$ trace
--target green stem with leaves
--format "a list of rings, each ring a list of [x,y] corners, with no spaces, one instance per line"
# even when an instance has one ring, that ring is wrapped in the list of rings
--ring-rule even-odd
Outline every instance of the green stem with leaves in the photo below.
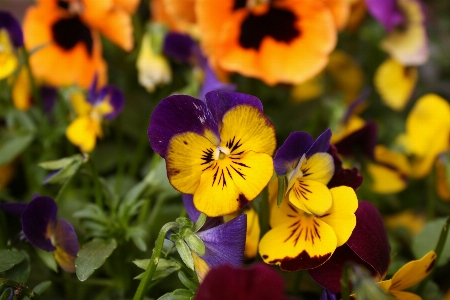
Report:
[[[163,245],[166,234],[172,229],[180,227],[177,222],[169,222],[162,227],[157,238],[149,264],[147,268],[135,294],[132,300],[142,300],[151,283],[153,277],[162,252]]]

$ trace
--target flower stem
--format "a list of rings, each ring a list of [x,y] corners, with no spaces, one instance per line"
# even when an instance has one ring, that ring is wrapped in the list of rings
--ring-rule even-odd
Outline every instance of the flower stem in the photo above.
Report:
[[[341,299],[344,300],[350,300],[350,283],[349,285],[350,279],[350,273],[351,265],[347,264],[345,264],[342,273],[342,277],[340,282],[341,284]]]
[[[98,173],[94,163],[92,160],[93,159],[89,159],[89,164],[91,168],[94,183],[95,197],[95,201],[98,207],[103,208],[102,194],[101,189],[101,185],[98,177]]]
[[[155,243],[155,247],[153,250],[151,258],[148,266],[133,298],[133,300],[139,300],[143,299],[146,292],[151,282],[161,255],[162,250],[164,241],[166,235],[171,229],[179,227],[179,224],[176,222],[169,222],[162,227],[158,235],[158,237]]]

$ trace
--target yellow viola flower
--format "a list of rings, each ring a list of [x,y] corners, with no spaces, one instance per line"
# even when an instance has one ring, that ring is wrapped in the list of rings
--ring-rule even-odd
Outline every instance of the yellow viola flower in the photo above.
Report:
[[[0,10],[0,80],[8,77],[19,67],[19,61],[15,49],[16,48],[23,46],[23,36],[22,31],[18,22],[13,15],[6,11]]]
[[[418,71],[416,67],[409,67],[402,64],[394,59],[388,59],[379,66],[376,72],[374,80],[375,82],[375,86],[383,101],[386,105],[395,110],[399,111],[404,108],[411,96],[416,84],[418,76]]]
[[[110,119],[115,118],[120,112],[124,103],[124,97],[121,91],[114,86],[108,85],[96,92],[97,81],[95,79],[86,98],[82,93],[74,93],[71,98],[71,103],[77,117],[68,127],[65,134],[71,143],[79,147],[81,151],[85,153],[90,152],[95,148],[96,143],[96,139],[103,136],[101,125],[103,118]]]
[[[256,257],[258,252],[258,248],[260,237],[260,232],[259,217],[257,213],[253,207],[248,210],[244,210],[244,212],[247,216],[247,225],[246,236],[245,251],[244,253],[245,257],[250,259]]]
[[[390,280],[386,280],[378,283],[379,286],[388,292],[397,299],[403,300],[422,299],[413,293],[402,291],[418,283],[424,279],[431,272],[436,261],[436,254],[433,250],[424,255],[421,259],[412,261],[406,264],[396,272]]]
[[[14,107],[20,110],[24,111],[28,110],[32,103],[31,98],[31,87],[28,72],[26,68],[21,68],[19,74],[16,78],[12,90],[12,96]]]
[[[387,194],[399,192],[406,188],[408,177],[411,173],[411,169],[407,157],[400,153],[390,150],[386,147],[381,145],[377,145],[374,152],[376,163],[369,163],[367,167],[372,180],[371,187],[372,190],[377,193]]]
[[[405,147],[407,153],[413,156],[412,163],[412,171],[411,175],[417,178],[421,178],[429,173],[438,154],[447,150],[449,145],[450,123],[450,107],[447,101],[439,96],[434,94],[427,94],[419,99],[409,114],[406,121],[406,131],[405,135],[399,137],[399,143]]]
[[[161,101],[155,109],[151,118],[148,135],[152,149],[166,159],[168,179],[174,188],[185,194],[192,194],[195,207],[210,217],[230,214],[237,211],[258,195],[267,184],[273,175],[273,166],[272,155],[276,147],[275,130],[269,119],[263,114],[261,102],[255,97],[243,94],[221,91],[214,91],[206,94],[205,101],[184,95],[169,96]]]
[[[385,217],[384,220],[387,228],[391,229],[400,228],[398,227],[406,228],[412,234],[416,234],[422,231],[424,226],[426,222],[426,219],[424,215],[409,210],[405,210],[397,214]]]
[[[328,260],[337,248],[347,242],[356,225],[356,219],[355,212],[358,206],[358,201],[355,193],[352,188],[344,186],[334,188],[330,189],[332,197],[332,206],[324,215],[320,216],[310,215],[292,205],[289,201],[283,201],[278,209],[276,201],[272,201],[270,220],[271,230],[264,235],[260,242],[259,248],[259,252],[265,263],[279,265],[282,270],[289,271],[297,271],[303,269],[310,269],[320,266]]]
[[[294,86],[291,93],[292,99],[296,102],[303,102],[307,101],[312,100],[319,97],[323,94],[324,90],[324,77],[323,73],[319,73],[319,74],[308,80],[302,83],[298,84]]]

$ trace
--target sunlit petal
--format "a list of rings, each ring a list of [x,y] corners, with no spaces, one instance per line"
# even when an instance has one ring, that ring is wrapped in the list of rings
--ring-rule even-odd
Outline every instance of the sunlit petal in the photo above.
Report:
[[[71,143],[77,146],[84,152],[91,152],[95,147],[97,137],[100,137],[102,133],[100,124],[97,120],[93,119],[88,116],[83,116],[75,119],[68,127],[66,131],[66,136]]]
[[[322,215],[326,213],[330,208],[332,204],[332,197],[330,191],[327,186],[317,181],[299,179],[295,181],[289,194],[289,201],[295,206],[299,208],[308,213],[311,213],[317,215]]]

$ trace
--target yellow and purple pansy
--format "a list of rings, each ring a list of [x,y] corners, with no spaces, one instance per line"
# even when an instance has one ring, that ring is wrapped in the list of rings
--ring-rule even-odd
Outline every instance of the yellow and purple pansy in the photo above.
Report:
[[[278,208],[273,191],[270,186],[269,190],[271,202],[270,224],[271,228],[262,238],[259,245],[259,252],[265,263],[279,265],[282,270],[293,271],[315,268],[323,264],[331,257],[336,248],[346,243],[356,225],[356,219],[355,212],[358,206],[358,200],[353,189],[346,186],[335,187],[329,190],[332,198],[331,207],[321,216],[311,215],[297,208],[285,199]]]
[[[205,223],[196,234],[205,245],[205,255],[197,255],[193,250],[192,253],[194,261],[194,268],[200,281],[203,280],[210,269],[225,264],[237,267],[243,265],[244,252],[246,239],[247,215],[243,214],[228,222],[223,223],[223,218],[219,217],[207,218]],[[193,204],[193,196],[184,194],[183,197],[183,202],[189,217],[193,222],[197,221],[200,213]]]
[[[316,268],[308,270],[309,274],[318,284],[334,293],[339,293],[341,290],[340,280],[342,276],[342,271],[345,263],[350,262],[364,266],[376,280],[380,280],[386,275],[390,261],[390,246],[383,220],[380,214],[374,205],[365,201],[358,203],[358,208],[355,213],[356,217],[356,226],[347,242],[336,249],[331,258],[322,265]]]
[[[192,194],[195,207],[210,217],[230,214],[237,211],[258,195],[267,184],[273,175],[273,164],[272,155],[276,147],[275,130],[273,125],[264,114],[260,100],[254,96],[232,92],[214,91],[206,94],[204,101],[185,95],[174,95],[163,99],[155,109],[150,121],[148,136],[153,150],[165,158],[168,178],[174,188],[185,194]]]
[[[23,34],[19,23],[15,17],[9,12],[0,10],[0,79],[3,79],[9,76],[18,68],[19,64],[19,60],[14,50],[18,48],[23,46]]]
[[[63,219],[57,218],[57,206],[54,200],[49,197],[43,196],[36,196],[28,203],[4,203],[0,205],[0,208],[9,213],[21,217],[22,229],[25,236],[32,245],[48,252],[54,252],[55,259],[62,269],[68,272],[75,272],[75,261],[78,251],[78,240],[74,229],[70,223]]]
[[[96,76],[88,92],[87,99],[81,93],[76,93],[72,96],[71,103],[78,117],[67,127],[66,135],[70,142],[80,148],[82,152],[91,152],[95,147],[97,137],[102,137],[103,133],[101,127],[101,123],[103,119],[114,119],[121,111],[124,104],[124,95],[117,87],[110,85],[106,85],[97,92],[97,79]]]
[[[327,152],[330,146],[331,131],[328,129],[314,141],[312,136],[305,132],[295,132],[291,133],[275,155],[274,162],[275,169],[278,175],[287,176],[288,184],[286,194],[291,204],[309,214],[322,215],[326,213],[332,206],[332,195],[327,185],[333,176],[335,171],[333,159],[331,155]]]

